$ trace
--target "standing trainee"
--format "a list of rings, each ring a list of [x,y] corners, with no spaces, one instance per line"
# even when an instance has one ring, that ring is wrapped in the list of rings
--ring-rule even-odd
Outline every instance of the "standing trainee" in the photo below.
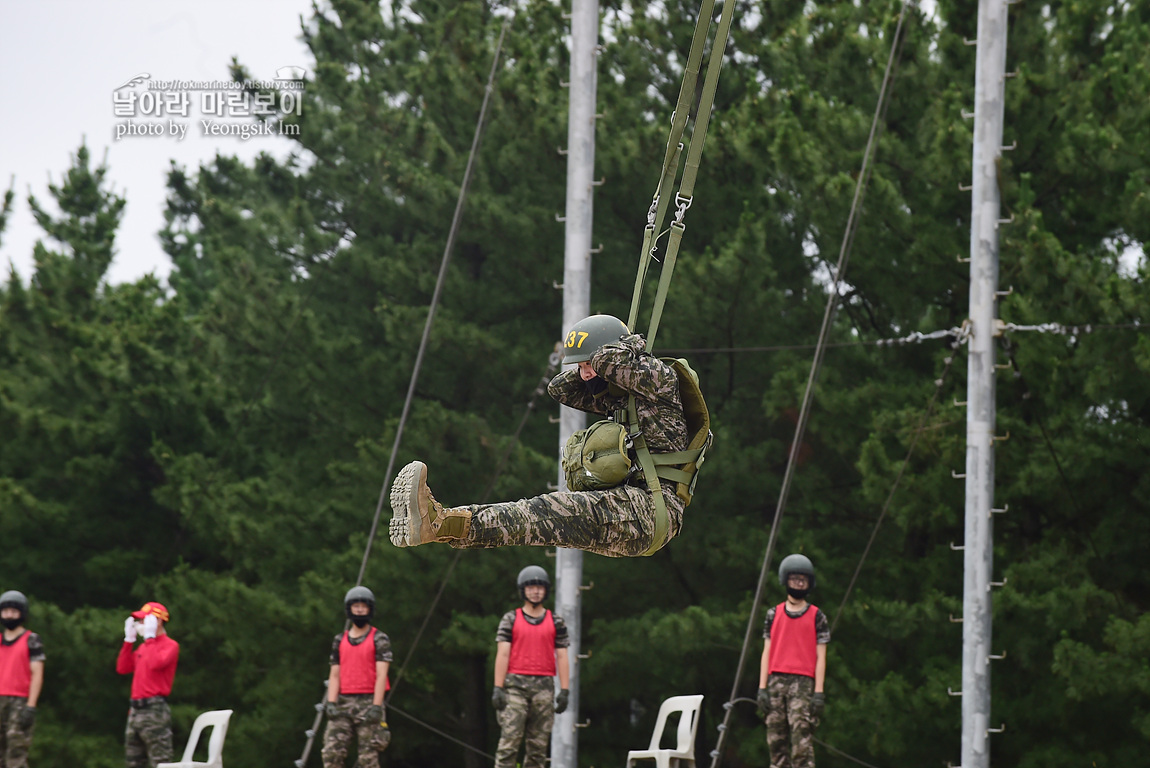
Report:
[[[45,656],[40,635],[25,629],[28,613],[28,600],[21,592],[10,590],[0,595],[0,624],[3,628],[0,644],[0,768],[26,768],[35,723],[37,702],[42,689]]]
[[[764,625],[764,649],[761,659],[758,704],[766,714],[767,740],[772,768],[814,768],[813,732],[819,723],[825,704],[824,688],[827,644],[830,639],[829,624],[824,613],[804,599],[815,584],[814,566],[805,555],[793,554],[783,559],[779,571],[779,580],[788,593],[786,601],[768,610]]]
[[[523,604],[521,608],[508,612],[502,618],[496,634],[497,650],[492,701],[502,731],[496,753],[495,768],[515,768],[520,744],[524,744],[523,768],[543,768],[555,713],[562,713],[567,707],[569,699],[568,635],[565,623],[542,606],[549,593],[550,580],[544,568],[532,565],[520,570],[517,581]],[[559,692],[553,690],[556,673],[559,680]]]
[[[380,754],[390,743],[390,731],[387,724],[384,697],[389,686],[387,677],[392,655],[390,641],[387,635],[370,625],[375,605],[374,593],[366,587],[356,586],[347,592],[344,600],[345,612],[352,625],[347,631],[335,636],[330,655],[330,672],[324,710],[328,719],[322,751],[324,768],[343,768],[353,735],[357,739],[358,755],[357,768],[378,768]]]
[[[171,616],[165,606],[157,602],[148,602],[126,619],[124,640],[116,664],[118,674],[132,674],[129,712],[125,732],[125,751],[127,768],[153,768],[160,763],[172,761],[174,755],[170,708],[167,699],[171,692],[178,661],[179,645],[167,634],[166,625]],[[139,637],[144,642],[134,646]]]

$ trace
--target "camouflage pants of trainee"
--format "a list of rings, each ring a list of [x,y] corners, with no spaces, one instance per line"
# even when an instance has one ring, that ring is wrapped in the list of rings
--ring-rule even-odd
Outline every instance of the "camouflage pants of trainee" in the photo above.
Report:
[[[166,701],[159,701],[142,708],[130,708],[125,733],[125,746],[126,764],[128,768],[153,768],[161,762],[171,762],[174,758],[173,741],[170,709]]]
[[[521,768],[543,768],[548,749],[549,740],[554,718],[554,677],[546,676],[508,675],[504,687],[507,694],[507,704],[497,715],[501,733],[496,752],[495,768],[515,768],[520,743],[524,743],[524,755]]]
[[[814,691],[814,679],[804,675],[774,673],[769,676],[767,686],[770,696],[770,705],[766,720],[766,738],[769,751],[771,768],[814,768],[813,733],[819,722],[811,713],[811,701]]]
[[[390,743],[391,731],[380,722],[367,717],[367,710],[372,704],[373,697],[369,695],[357,696],[340,695],[337,702],[338,714],[329,718],[324,735],[322,758],[324,768],[343,768],[354,735],[357,742],[358,754],[357,768],[379,768],[379,756]]]
[[[624,485],[602,491],[555,492],[513,502],[462,507],[472,512],[469,535],[464,539],[450,542],[456,548],[486,548],[516,545],[569,547],[611,557],[641,556],[651,545],[655,528],[655,510],[650,491],[641,487]],[[664,494],[669,520],[668,533],[661,546],[678,534],[683,512],[683,502],[671,491]]]
[[[27,757],[33,734],[34,724],[26,728],[20,725],[19,716],[27,704],[25,697],[7,696],[0,696],[0,768],[27,768]]]

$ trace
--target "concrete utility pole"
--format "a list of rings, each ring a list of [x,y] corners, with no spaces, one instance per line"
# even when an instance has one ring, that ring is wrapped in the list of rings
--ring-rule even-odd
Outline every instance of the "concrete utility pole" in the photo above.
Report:
[[[570,62],[563,296],[563,333],[590,313],[591,240],[593,215],[593,190],[599,22],[598,0],[573,0],[571,16],[571,53]],[[556,716],[552,733],[551,768],[577,768],[577,728],[580,698],[579,656],[581,645],[581,594],[583,563],[583,551],[560,548],[557,552],[555,612],[566,621],[570,639],[569,657],[571,664],[570,699],[567,711]],[[563,406],[560,417],[559,456],[570,435],[586,426],[585,413]],[[559,487],[566,489],[561,463],[558,473]]]
[[[969,316],[973,328],[968,355],[967,442],[965,481],[965,510],[963,632],[961,768],[990,768],[989,742],[991,692],[990,685],[993,543],[992,514],[994,499],[996,400],[996,332],[999,259],[1000,190],[998,184],[998,165],[1002,150],[1007,29],[1007,3],[1003,0],[979,0],[974,120]]]

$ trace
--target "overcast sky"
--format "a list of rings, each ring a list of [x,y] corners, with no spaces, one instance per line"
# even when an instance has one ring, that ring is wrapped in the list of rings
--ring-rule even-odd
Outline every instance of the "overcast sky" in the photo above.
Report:
[[[182,141],[170,136],[125,136],[116,141],[116,128],[130,118],[116,115],[112,93],[138,74],[148,73],[152,80],[228,80],[228,64],[234,55],[256,78],[272,80],[283,66],[299,66],[311,72],[312,60],[300,38],[300,15],[310,18],[311,0],[211,0],[160,2],[137,0],[0,0],[0,176],[0,195],[14,179],[15,210],[0,241],[0,279],[6,280],[10,262],[26,283],[32,274],[32,246],[42,235],[27,204],[29,189],[43,206],[50,200],[48,181],[58,182],[84,138],[96,165],[106,154],[114,189],[128,200],[116,242],[118,252],[107,277],[113,282],[132,281],[149,272],[165,278],[171,266],[156,237],[163,224],[166,173],[171,159],[192,170],[218,152],[250,159],[263,150],[282,157],[292,144],[280,136],[256,136],[244,141],[235,136],[212,136],[202,133],[201,94],[189,91],[188,117],[176,116],[187,128]],[[225,116],[215,120],[222,126],[252,120]],[[162,121],[168,127],[170,118],[136,117],[133,123]],[[120,91],[143,94],[144,83]]]

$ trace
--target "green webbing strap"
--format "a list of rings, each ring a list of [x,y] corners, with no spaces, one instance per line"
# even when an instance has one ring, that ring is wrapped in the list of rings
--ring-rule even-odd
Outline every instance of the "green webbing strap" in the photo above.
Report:
[[[699,109],[692,132],[692,138],[684,169],[683,178],[678,196],[689,200],[692,194],[702,151],[706,136],[728,36],[733,17],[734,2],[725,2],[721,14],[713,45],[700,101]]]
[[[677,209],[674,220],[671,224],[667,252],[661,274],[647,334],[647,351],[653,349],[667,293],[676,262],[678,252],[685,227],[683,219],[692,202],[693,187],[696,179],[701,155],[710,118],[727,39],[733,16],[734,3],[729,0],[724,4],[711,53],[698,111],[689,146],[682,179],[676,198]]]
[[[670,228],[670,235],[647,335],[647,351],[653,348],[684,229],[683,218],[692,201],[693,188],[696,178],[733,15],[734,3],[729,0],[724,3],[709,61],[680,187],[675,199],[677,210]],[[682,147],[680,143],[686,120],[684,110],[689,111],[698,78],[698,66],[713,10],[714,0],[704,0],[697,23],[679,100],[673,120],[657,196],[648,215],[648,219],[628,324],[629,329],[636,331],[643,284],[669,202],[670,184],[676,174]]]
[[[642,288],[652,251],[655,246],[670,198],[671,189],[674,183],[683,146],[681,140],[694,100],[702,56],[713,12],[714,0],[703,0],[697,20],[675,111],[673,115],[661,174],[648,216],[648,220],[628,323],[628,327],[635,333]]]
[[[688,472],[670,467],[656,466],[657,475],[662,479],[686,485],[690,484],[693,474]]]
[[[675,179],[674,175],[664,173],[656,199],[651,206],[655,209],[654,218],[649,211],[649,221],[644,230],[644,237],[627,326],[632,332],[636,332],[639,308],[642,292],[650,261],[657,246],[658,232],[665,214],[671,191]],[[673,167],[677,167],[683,145],[679,142],[672,163]]]
[[[628,418],[636,455],[644,474],[644,478],[651,492],[656,514],[655,519],[655,528],[651,545],[641,556],[650,556],[663,546],[669,527],[669,518],[655,466],[639,427],[634,394],[628,397]]]

